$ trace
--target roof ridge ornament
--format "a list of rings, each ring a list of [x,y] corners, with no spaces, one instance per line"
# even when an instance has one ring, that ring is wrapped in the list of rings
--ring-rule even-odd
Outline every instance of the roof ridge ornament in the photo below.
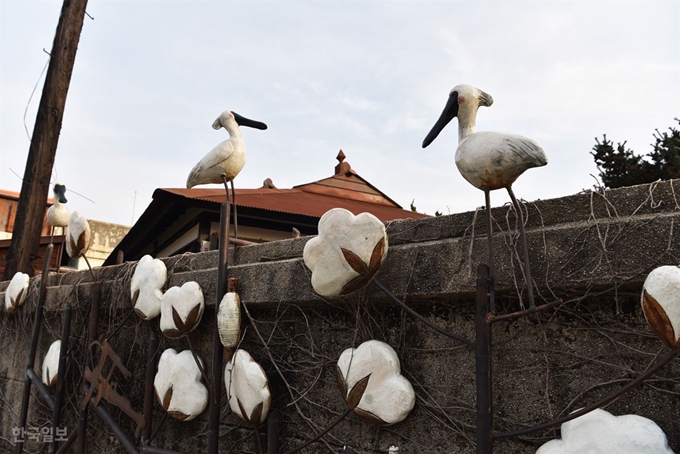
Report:
[[[335,175],[338,175],[353,171],[352,170],[351,167],[349,163],[344,161],[346,157],[346,156],[341,148],[336,158],[339,162],[339,164],[335,166]]]

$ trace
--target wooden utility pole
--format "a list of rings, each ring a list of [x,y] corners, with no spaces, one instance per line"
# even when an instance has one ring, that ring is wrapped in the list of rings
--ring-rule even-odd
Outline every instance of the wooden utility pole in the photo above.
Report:
[[[8,281],[18,270],[33,276],[34,270],[31,262],[38,257],[42,226],[50,183],[69,85],[73,69],[78,44],[83,24],[87,0],[64,0],[52,48],[50,61],[38,110],[23,179],[17,213],[3,279]]]

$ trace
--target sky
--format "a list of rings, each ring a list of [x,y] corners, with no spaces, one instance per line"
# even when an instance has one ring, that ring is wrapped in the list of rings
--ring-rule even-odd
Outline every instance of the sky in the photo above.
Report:
[[[426,150],[420,145],[444,107],[450,89],[461,83],[471,84],[494,96],[494,105],[479,109],[476,129],[520,134],[538,141],[550,159],[547,166],[526,171],[513,186],[516,196],[528,201],[571,195],[594,187],[598,172],[590,152],[597,137],[623,143],[641,155],[650,152],[655,128],[666,132],[680,115],[680,2],[673,0],[415,1],[319,1],[154,1],[90,0],[81,35],[54,166],[53,181],[66,184],[69,207],[94,220],[131,225],[147,207],[156,188],[184,187],[192,166],[229,134],[210,126],[224,109],[267,124],[267,131],[241,127],[248,153],[247,164],[235,180],[236,188],[259,188],[267,177],[282,189],[332,176],[340,148],[355,171],[407,210],[413,200],[419,212],[448,214],[469,211],[483,205],[483,193],[466,182],[456,170],[454,155],[458,139],[455,119]],[[0,0],[0,188],[19,192],[24,169],[47,65],[61,7],[61,1]],[[510,203],[506,191],[492,192],[493,206]]]

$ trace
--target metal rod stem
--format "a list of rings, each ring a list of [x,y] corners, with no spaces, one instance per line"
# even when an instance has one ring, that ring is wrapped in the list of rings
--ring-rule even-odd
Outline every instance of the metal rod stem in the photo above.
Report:
[[[490,310],[489,303],[490,298],[489,275],[489,266],[480,263],[477,272],[476,310],[476,336],[475,349],[476,371],[476,393],[477,397],[476,422],[477,454],[492,454],[493,410],[492,405],[492,357],[491,324],[486,318]]]
[[[63,322],[58,370],[55,394],[54,402],[55,404],[52,417],[52,431],[53,439],[48,452],[53,453],[58,449],[59,445],[55,435],[60,422],[61,413],[61,409],[63,401],[63,392],[66,370],[66,362],[69,351],[68,350],[69,345],[70,329],[72,309],[70,303],[67,302],[64,309],[63,318]]]
[[[236,198],[233,180],[233,178],[230,183],[231,185],[232,198],[231,202],[233,206],[234,216],[234,238],[238,240],[238,229],[237,208],[236,202],[235,200]]]
[[[116,437],[126,450],[129,454],[138,454],[139,452],[136,446],[132,440],[127,436],[112,416],[102,404],[95,406],[95,408],[100,417],[103,419],[110,428]],[[91,402],[93,406],[95,404]]]
[[[311,439],[299,446],[285,453],[286,454],[293,454],[297,452],[311,444],[317,441],[336,426],[351,412],[352,412],[352,408],[349,407],[327,427],[321,432]]]
[[[230,215],[230,203],[226,202],[221,205],[219,250],[218,255],[218,270],[215,309],[215,325],[213,339],[212,380],[210,380],[209,423],[208,454],[217,454],[219,449],[219,426],[220,408],[223,372],[223,362],[224,348],[221,342],[217,325],[217,315],[221,301],[228,289],[228,234]],[[226,178],[224,182],[228,193]]]
[[[38,391],[43,400],[48,406],[50,410],[54,410],[54,401],[47,386],[42,382],[41,378],[37,375],[33,369],[29,369],[27,372],[27,375],[31,381]]]
[[[26,366],[26,374],[24,378],[24,387],[20,417],[19,427],[25,431],[27,421],[31,387],[31,380],[28,374],[33,368],[39,339],[43,313],[43,309],[46,296],[47,283],[49,276],[49,265],[54,247],[53,244],[49,244],[46,249],[42,270],[38,303],[35,310],[34,323],[31,340],[29,355]],[[16,447],[16,453],[19,454],[23,452],[24,444],[23,438],[18,440]]]
[[[69,434],[68,438],[64,444],[60,447],[56,453],[57,454],[63,454],[69,451],[69,450],[73,444],[77,439],[77,431],[73,431]]]
[[[660,360],[652,367],[617,391],[602,399],[586,407],[572,413],[564,417],[532,427],[511,432],[494,432],[493,437],[497,439],[517,437],[534,432],[552,428],[574,419],[612,402],[617,399],[630,390],[640,385],[647,379],[653,375],[678,355],[677,351],[670,351],[667,355]]]
[[[155,331],[150,327],[151,332],[150,336],[148,353],[147,358],[146,379],[145,384],[144,407],[144,418],[145,424],[142,433],[142,444],[146,445],[152,434],[153,416],[154,382],[156,371],[156,359],[158,347],[158,337]]]
[[[268,454],[279,454],[279,421],[278,410],[274,408],[270,410],[270,413],[268,417],[268,425],[267,440]]]
[[[92,285],[89,324],[88,341],[85,350],[85,365],[93,368],[90,346],[93,342],[97,340],[99,304],[100,294],[100,285],[98,281],[94,281]],[[88,406],[86,406],[79,411],[78,436],[76,448],[76,454],[85,454],[85,443],[88,415]],[[81,388],[82,395],[85,396],[89,388],[87,381],[83,376]]]
[[[522,245],[524,266],[524,275],[526,283],[529,302],[529,307],[534,308],[535,306],[533,290],[533,282],[530,267],[528,248],[525,232],[522,212],[519,204],[510,185],[507,189],[516,212],[519,226],[520,236],[520,241]]]
[[[493,223],[490,198],[490,190],[484,186],[486,212],[487,216],[487,239],[488,257],[489,279],[490,311],[495,313],[495,291],[494,287],[495,283],[495,271],[493,253]]]
[[[448,337],[458,341],[466,345],[471,348],[475,345],[473,342],[461,336],[440,327],[416,312],[404,303],[387,289],[380,282],[373,278],[372,281],[373,285],[381,291],[393,301],[401,307],[408,313],[416,318],[434,330]]]
[[[533,307],[522,311],[512,312],[508,314],[498,315],[493,315],[491,314],[487,317],[490,323],[507,321],[533,314],[557,307],[559,307],[565,303],[561,300],[556,300],[549,303],[538,306]]]
[[[168,450],[151,446],[146,446],[141,448],[141,452],[143,453],[156,454],[182,454],[175,451]]]

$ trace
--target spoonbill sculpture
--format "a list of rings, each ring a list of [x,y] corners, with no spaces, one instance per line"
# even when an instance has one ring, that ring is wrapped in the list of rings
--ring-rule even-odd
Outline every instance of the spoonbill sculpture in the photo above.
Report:
[[[422,143],[423,148],[428,146],[454,117],[458,117],[459,125],[459,142],[455,156],[455,163],[460,173],[470,184],[484,191],[487,215],[490,277],[493,277],[493,255],[491,238],[492,226],[490,207],[490,191],[503,188],[507,190],[518,216],[520,236],[523,250],[524,272],[530,308],[535,306],[527,245],[523,222],[522,212],[511,186],[520,175],[529,168],[547,165],[547,158],[543,150],[535,141],[518,135],[495,132],[476,132],[476,114],[480,106],[491,106],[494,100],[490,95],[475,87],[463,84],[455,86],[451,91],[447,103],[438,119]]]
[[[235,237],[238,237],[236,215],[235,194],[233,180],[245,165],[246,159],[246,149],[239,126],[246,126],[262,130],[267,130],[267,124],[246,118],[232,111],[226,110],[212,123],[213,129],[218,130],[223,127],[229,132],[229,139],[218,144],[196,164],[189,174],[186,185],[188,189],[198,185],[207,184],[224,184],[228,202],[230,198],[227,183],[231,181],[232,202],[234,209],[234,221]]]

